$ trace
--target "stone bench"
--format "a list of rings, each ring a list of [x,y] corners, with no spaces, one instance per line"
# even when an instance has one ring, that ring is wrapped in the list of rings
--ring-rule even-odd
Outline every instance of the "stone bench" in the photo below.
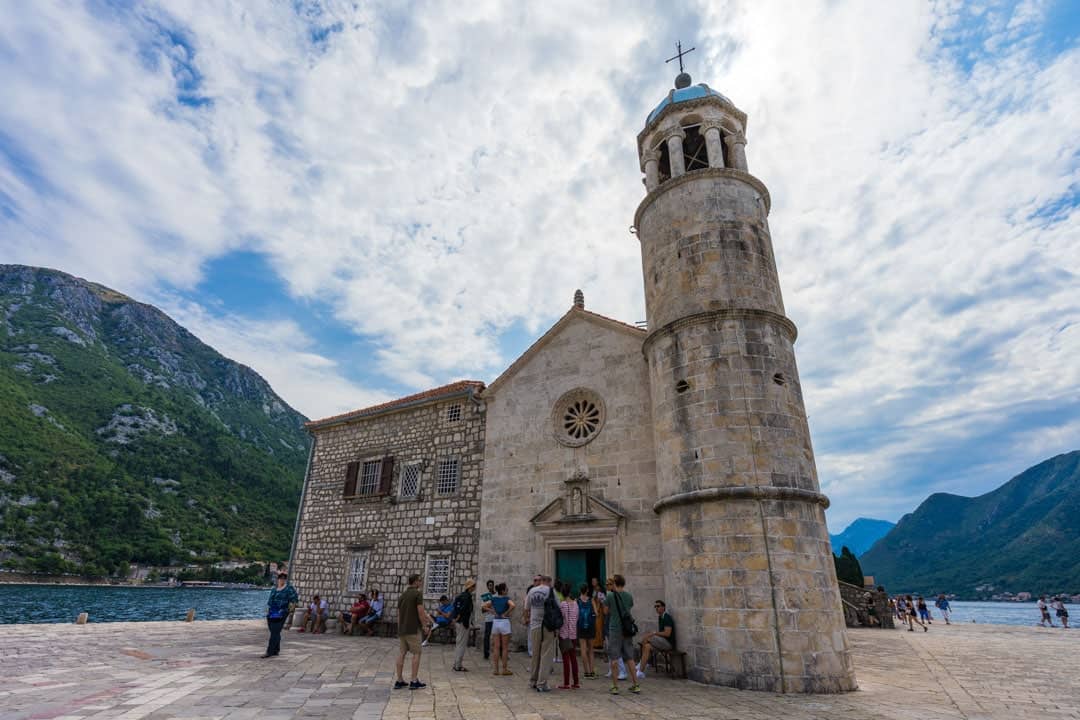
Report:
[[[677,649],[669,650],[661,650],[654,647],[650,656],[653,666],[657,672],[665,672],[669,677],[687,679],[686,657],[686,653]]]

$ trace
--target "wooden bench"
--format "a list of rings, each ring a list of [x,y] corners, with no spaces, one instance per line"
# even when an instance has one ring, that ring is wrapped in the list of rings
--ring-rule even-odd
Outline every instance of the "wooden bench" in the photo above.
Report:
[[[686,653],[678,650],[659,650],[654,647],[650,656],[653,666],[657,672],[665,672],[669,677],[687,679],[686,660]]]

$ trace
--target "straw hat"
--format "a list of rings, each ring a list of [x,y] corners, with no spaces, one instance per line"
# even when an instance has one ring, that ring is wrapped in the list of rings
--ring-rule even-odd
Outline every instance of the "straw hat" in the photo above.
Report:
[[[476,587],[476,583],[474,579],[470,578],[465,581],[465,589],[468,590],[472,589]]]

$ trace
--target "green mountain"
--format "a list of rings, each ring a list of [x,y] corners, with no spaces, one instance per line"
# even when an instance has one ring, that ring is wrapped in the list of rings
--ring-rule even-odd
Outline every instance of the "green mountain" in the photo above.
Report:
[[[915,512],[903,517],[896,527],[859,558],[863,569],[892,591],[947,592],[970,598],[987,597],[995,593],[1028,591],[1035,593],[1080,592],[1080,450],[1048,459],[1029,469],[988,494],[973,498],[940,493],[930,496]]]
[[[97,574],[122,572],[132,562],[162,564],[230,559],[281,559],[287,556],[307,455],[306,419],[287,405],[256,372],[219,354],[157,309],[99,285],[53,270],[0,264],[0,564],[10,569]]]
[[[839,554],[843,547],[848,547],[857,558],[871,548],[876,541],[887,534],[896,524],[888,521],[868,518],[858,518],[837,535],[829,534],[834,554]]]

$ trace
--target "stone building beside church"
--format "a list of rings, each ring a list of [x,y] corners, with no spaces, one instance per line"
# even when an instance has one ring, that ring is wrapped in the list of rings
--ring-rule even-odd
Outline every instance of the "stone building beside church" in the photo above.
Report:
[[[315,440],[294,543],[293,578],[303,595],[318,591],[341,605],[356,587],[379,585],[393,602],[410,572],[424,572],[426,587],[457,589],[468,576],[506,581],[519,599],[536,571],[575,581],[621,572],[639,601],[638,618],[649,627],[651,599],[664,598],[677,622],[679,647],[687,653],[689,677],[704,682],[780,692],[839,692],[856,688],[824,515],[828,502],[820,491],[794,354],[795,326],[785,315],[767,219],[769,190],[749,172],[745,150],[747,118],[727,97],[681,73],[674,87],[648,117],[636,141],[646,192],[633,221],[642,252],[647,330],[586,311],[580,292],[567,313],[488,386],[465,381],[380,406],[308,424]],[[440,489],[447,458],[459,458],[460,480],[449,495]]]

